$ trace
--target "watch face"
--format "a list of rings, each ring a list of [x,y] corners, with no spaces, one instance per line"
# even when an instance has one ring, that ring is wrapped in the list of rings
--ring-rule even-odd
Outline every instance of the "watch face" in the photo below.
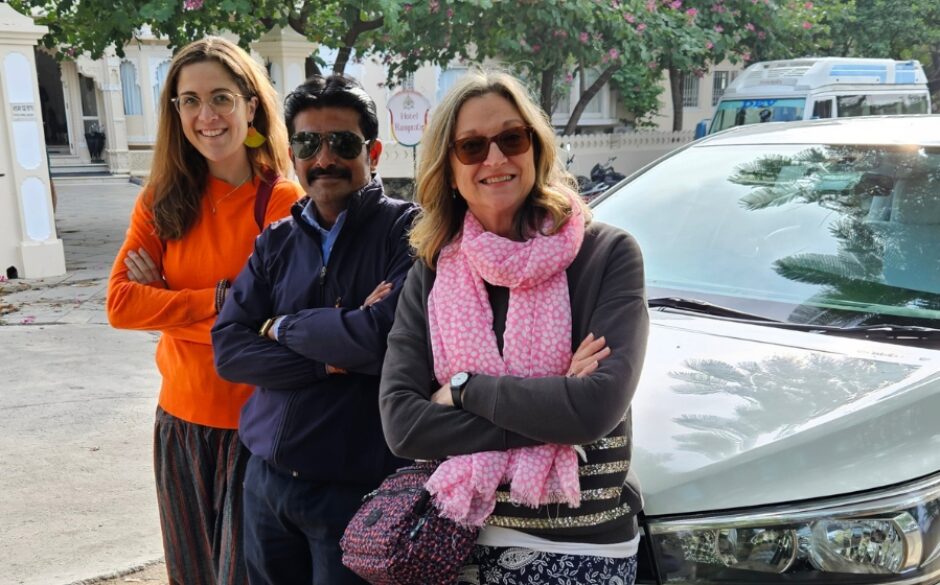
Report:
[[[451,378],[451,387],[458,387],[464,385],[469,379],[469,374],[466,372],[459,372]]]

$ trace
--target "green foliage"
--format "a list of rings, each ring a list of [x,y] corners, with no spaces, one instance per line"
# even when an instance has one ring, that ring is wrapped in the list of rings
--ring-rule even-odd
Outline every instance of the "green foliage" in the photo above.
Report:
[[[550,111],[582,71],[593,71],[612,84],[621,96],[623,109],[639,123],[657,109],[663,70],[698,75],[723,59],[747,62],[830,52],[866,56],[916,57],[929,62],[936,53],[936,69],[940,71],[940,6],[939,0],[818,0],[814,2],[789,0],[567,0],[563,2],[536,0],[299,0],[289,4],[275,0],[129,0],[116,6],[112,0],[9,0],[12,6],[23,13],[40,13],[37,22],[50,28],[42,43],[59,49],[58,58],[71,58],[85,51],[97,59],[112,44],[119,56],[145,25],[176,49],[201,36],[227,30],[237,35],[244,47],[275,26],[290,27],[314,42],[380,59],[388,68],[391,84],[426,64],[447,65],[452,62],[481,63],[496,59],[528,81],[542,104]],[[587,87],[582,101],[586,103],[597,88]]]

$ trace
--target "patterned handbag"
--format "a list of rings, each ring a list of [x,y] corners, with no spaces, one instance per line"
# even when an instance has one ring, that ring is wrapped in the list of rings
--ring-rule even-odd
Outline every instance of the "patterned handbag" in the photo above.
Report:
[[[354,572],[373,585],[451,585],[457,582],[459,571],[473,550],[480,529],[463,527],[450,520],[440,516],[424,486],[436,467],[436,463],[424,462],[400,469],[385,479],[377,489],[364,497],[364,503],[349,523],[340,544],[343,551],[343,563]]]

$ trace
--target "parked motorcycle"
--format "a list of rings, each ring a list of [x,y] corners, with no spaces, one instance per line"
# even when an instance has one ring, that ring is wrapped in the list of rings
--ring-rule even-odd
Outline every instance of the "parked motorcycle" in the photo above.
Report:
[[[582,177],[578,177],[579,189],[580,194],[586,201],[590,201],[624,179],[625,175],[614,170],[612,164],[616,157],[611,157],[603,165],[598,163],[593,166],[590,173],[590,177],[587,182],[582,184]]]

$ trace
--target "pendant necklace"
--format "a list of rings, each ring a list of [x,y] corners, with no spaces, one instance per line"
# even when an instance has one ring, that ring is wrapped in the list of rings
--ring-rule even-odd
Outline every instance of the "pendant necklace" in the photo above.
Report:
[[[216,214],[217,206],[225,199],[236,192],[239,189],[252,177],[252,173],[249,173],[248,176],[230,191],[220,198],[216,200],[211,203],[211,210],[213,214]]]

